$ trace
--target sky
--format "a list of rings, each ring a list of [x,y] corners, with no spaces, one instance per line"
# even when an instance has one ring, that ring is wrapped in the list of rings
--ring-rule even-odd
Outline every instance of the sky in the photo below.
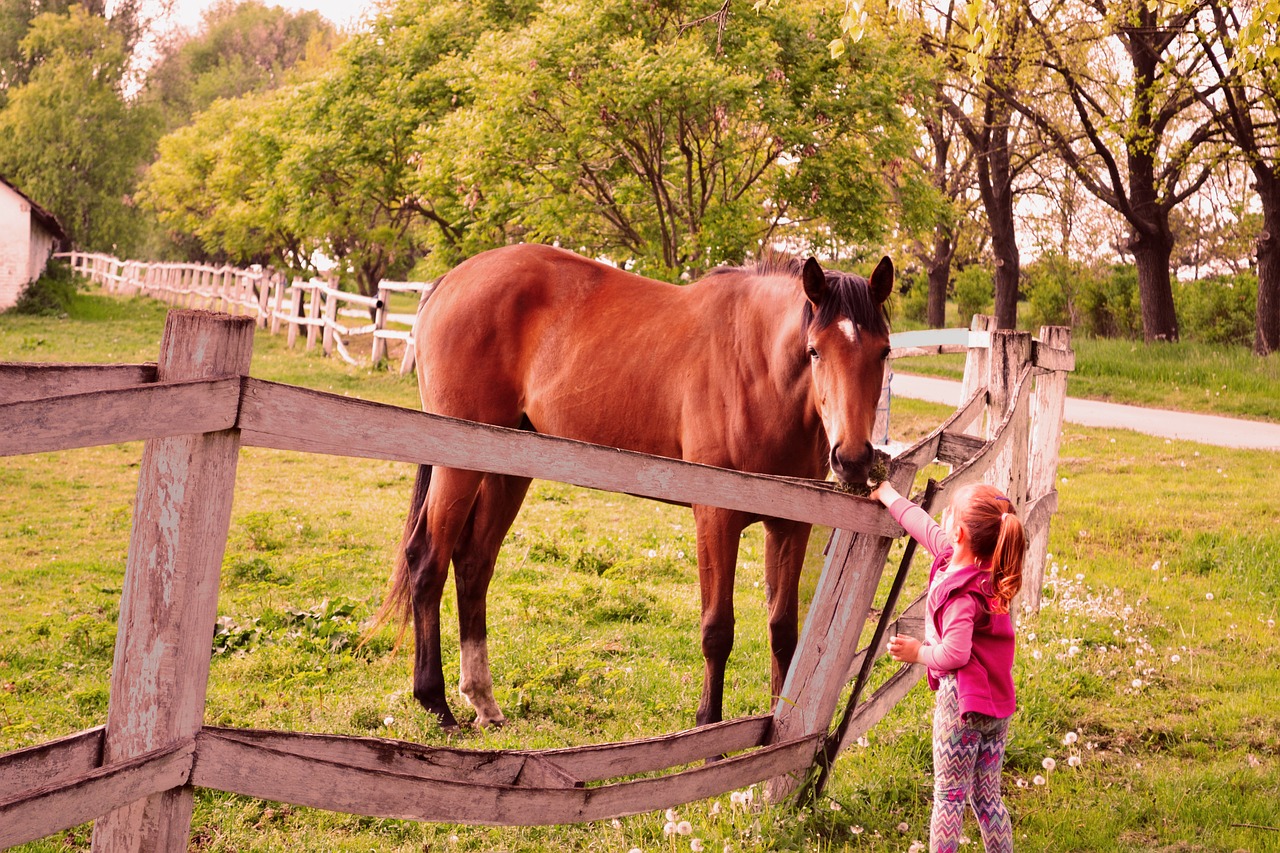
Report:
[[[268,6],[279,6],[296,11],[315,10],[341,28],[346,28],[357,23],[366,10],[372,8],[374,4],[371,0],[284,0],[278,3],[271,0],[263,0]],[[193,29],[198,25],[205,9],[213,5],[216,0],[174,0],[173,25]]]

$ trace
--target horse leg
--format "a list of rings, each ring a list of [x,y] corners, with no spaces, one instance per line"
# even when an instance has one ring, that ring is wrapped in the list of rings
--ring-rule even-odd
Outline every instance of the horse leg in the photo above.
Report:
[[[710,507],[694,506],[694,514],[697,533],[699,574],[701,599],[701,636],[704,659],[704,677],[703,688],[696,715],[697,726],[722,720],[725,667],[733,645],[734,629],[733,589],[740,536],[748,521],[741,513]]]
[[[425,710],[436,714],[443,728],[456,728],[458,723],[448,707],[442,668],[440,625],[440,604],[449,564],[456,543],[469,515],[482,477],[480,473],[437,467],[433,472],[426,502],[406,543],[405,552],[409,581],[415,643],[413,694]]]
[[[765,575],[769,638],[772,662],[771,681],[771,695],[774,704],[780,696],[797,643],[798,631],[798,591],[811,525],[804,523],[775,519],[765,520],[766,540]]]
[[[476,712],[478,726],[501,726],[506,720],[494,697],[487,645],[487,592],[501,545],[519,510],[531,481],[526,478],[487,474],[482,482],[474,508],[453,555],[457,591],[460,635],[460,691]]]

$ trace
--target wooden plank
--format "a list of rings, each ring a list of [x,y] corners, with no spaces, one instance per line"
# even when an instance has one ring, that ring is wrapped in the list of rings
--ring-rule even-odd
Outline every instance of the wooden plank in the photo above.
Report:
[[[1032,340],[1031,357],[1031,364],[1046,370],[1056,372],[1069,372],[1074,370],[1075,362],[1075,352],[1069,345],[1069,329],[1065,327],[1042,327],[1041,340]],[[1063,339],[1051,340],[1044,340],[1044,328],[1062,329],[1068,333],[1065,342],[1059,343]]]
[[[221,564],[225,551],[240,445],[238,429],[150,440],[144,447],[120,608],[104,746],[104,763],[120,762],[196,737],[203,719]],[[196,380],[249,373],[254,331],[253,318],[174,310],[167,317],[158,364],[159,382]],[[108,814],[95,825],[93,846],[98,852],[186,848],[193,800],[189,787],[159,793]]]
[[[590,782],[651,772],[694,762],[758,746],[764,743],[772,723],[771,715],[759,715],[704,726],[678,733],[623,743],[615,743],[546,750],[539,753],[574,777]]]
[[[116,390],[85,393],[6,404],[3,408],[5,427],[0,433],[0,456],[53,451],[224,430],[235,426],[241,390],[241,378],[233,377],[192,382],[155,383]]]
[[[770,736],[775,743],[817,733],[824,736],[831,724],[853,658],[857,650],[857,640],[865,624],[892,540],[888,538],[839,530],[836,534],[808,611],[798,647],[782,689],[782,694],[775,708],[773,729]],[[790,775],[771,778],[765,792],[770,800],[777,801],[791,794],[800,780]]]
[[[101,763],[103,733],[104,727],[100,726],[49,742],[0,755],[0,801],[8,801],[24,791],[42,786],[51,786],[85,774],[99,767]]]
[[[1073,360],[1070,366],[1036,378],[1031,415],[1030,453],[1027,488],[1028,498],[1037,499],[1053,491],[1056,484],[1062,426],[1065,406],[1067,377],[1064,371],[1073,368]],[[1029,607],[1033,612],[1038,612],[1041,603],[1049,533],[1049,517],[1036,515],[1029,511],[1023,521],[1028,537],[1027,557],[1024,566],[1023,589],[1019,597],[1019,604]],[[1040,329],[1041,347],[1070,352],[1070,328],[1045,326]]]
[[[925,611],[925,592],[918,596],[889,624],[885,634],[886,638],[898,633],[904,633],[924,640],[923,623]],[[852,681],[858,674],[866,655],[873,650],[863,646],[857,653],[851,662],[850,669],[846,677],[846,681]],[[886,652],[886,647],[875,650],[876,657],[882,657]]]
[[[70,780],[62,779],[0,802],[0,849],[35,840],[78,825],[130,802],[184,785],[190,777],[195,749],[193,739],[179,744],[95,769]]]
[[[512,751],[482,751],[429,746],[387,739],[216,727],[204,727],[198,739],[201,744],[212,737],[316,760],[372,771],[386,771],[417,779],[448,781],[463,779],[476,784],[504,785],[531,784],[529,779],[540,778],[542,787],[576,787],[583,783],[538,754]]]
[[[901,535],[901,529],[876,501],[836,492],[832,486],[727,470],[523,431],[490,426],[253,379],[245,379],[239,424],[244,445],[434,465],[536,478],[688,504],[701,504],[891,536]]]
[[[962,433],[956,433],[942,432],[936,455],[937,460],[946,464],[953,465],[963,464],[969,461],[985,447],[986,443],[983,439]]]
[[[890,711],[925,675],[926,667],[919,664],[904,665],[856,709],[838,749],[842,752],[864,735]]]
[[[32,364],[0,362],[0,405],[16,401],[116,389],[155,382],[156,364],[130,364],[110,365],[88,364]]]
[[[962,383],[961,399],[969,399],[988,385],[990,357],[989,335],[997,328],[994,316],[984,315],[974,315],[971,320],[970,332],[972,336],[988,335],[988,345],[984,347],[973,347],[968,351]],[[954,431],[969,433],[975,435],[985,435],[983,412],[973,411],[972,421],[957,421],[953,427]],[[988,405],[987,420],[995,419],[990,414],[990,405]]]
[[[779,774],[804,772],[812,761],[819,735],[783,743],[665,777],[636,780],[592,788],[536,788],[416,778],[393,772],[376,771],[296,755],[212,735],[201,739],[198,761],[192,773],[191,784],[244,795],[351,814],[424,821],[503,826],[553,825],[586,822],[641,813],[712,797]]]

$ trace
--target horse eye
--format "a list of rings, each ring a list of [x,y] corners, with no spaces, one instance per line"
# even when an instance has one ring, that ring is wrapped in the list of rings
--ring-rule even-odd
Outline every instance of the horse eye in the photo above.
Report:
[[[809,346],[807,352],[808,356],[812,359],[818,359],[819,355],[818,351],[813,346]]]
[[[886,345],[881,355],[881,360],[887,360],[891,353],[891,346]]]

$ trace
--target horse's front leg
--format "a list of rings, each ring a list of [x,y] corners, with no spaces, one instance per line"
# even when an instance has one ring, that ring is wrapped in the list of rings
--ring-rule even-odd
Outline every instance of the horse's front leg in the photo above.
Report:
[[[785,520],[771,519],[765,521],[766,537],[765,574],[769,637],[772,662],[771,681],[772,704],[778,700],[797,645],[798,631],[798,588],[811,529],[809,524]]]
[[[701,600],[701,639],[704,658],[704,677],[702,693],[696,715],[697,726],[722,720],[725,667],[734,642],[734,624],[733,591],[740,536],[748,521],[741,513],[711,507],[695,506],[693,510],[697,532],[699,573]]]
[[[487,593],[501,545],[517,514],[531,481],[525,478],[487,474],[484,479],[470,519],[454,552],[455,582],[457,587],[460,636],[460,691],[476,712],[478,726],[501,726],[506,719],[494,697],[487,642]]]
[[[438,468],[434,470],[427,498],[416,527],[406,544],[405,555],[408,567],[415,643],[413,694],[424,709],[436,715],[442,728],[455,729],[458,724],[447,703],[442,664],[440,620],[440,603],[454,547],[470,512],[481,476],[472,472]]]

